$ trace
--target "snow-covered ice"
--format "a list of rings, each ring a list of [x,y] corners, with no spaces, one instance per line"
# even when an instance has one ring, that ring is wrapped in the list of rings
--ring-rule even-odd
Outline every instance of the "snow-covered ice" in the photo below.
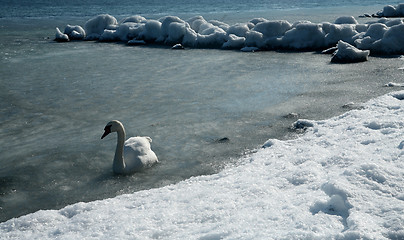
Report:
[[[404,119],[404,90],[376,98],[364,104],[362,109],[352,110],[340,116],[320,121],[303,121],[311,124],[299,138],[284,141],[273,139],[268,140],[263,148],[241,160],[238,165],[229,167],[214,175],[194,177],[174,185],[119,196],[115,198],[86,203],[78,203],[59,210],[41,211],[0,223],[0,236],[4,239],[404,239]]]

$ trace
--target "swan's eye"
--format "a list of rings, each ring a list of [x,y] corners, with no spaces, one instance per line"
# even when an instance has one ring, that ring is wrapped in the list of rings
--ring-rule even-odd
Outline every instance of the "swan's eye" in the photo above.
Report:
[[[112,125],[109,125],[105,127],[104,130],[105,131],[109,131],[110,133]]]

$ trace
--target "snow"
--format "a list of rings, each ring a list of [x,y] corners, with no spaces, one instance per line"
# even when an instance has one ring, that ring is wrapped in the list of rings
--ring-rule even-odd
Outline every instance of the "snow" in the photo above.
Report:
[[[230,166],[221,172],[213,175],[194,177],[171,186],[137,192],[99,201],[71,205],[59,210],[41,211],[0,223],[0,234],[3,239],[221,239],[404,239],[404,149],[404,119],[404,91],[399,91],[370,100],[361,108],[327,120],[317,121],[301,120],[305,125],[305,132],[295,139],[283,140],[270,139],[257,152],[245,157],[237,166]]]
[[[262,50],[323,50],[335,45],[341,40],[361,50],[370,50],[372,54],[392,55],[404,54],[404,41],[402,37],[404,30],[404,22],[400,19],[392,19],[382,18],[377,21],[361,24],[352,16],[345,16],[339,17],[333,22],[314,23],[304,20],[293,23],[283,20],[269,20],[262,18],[255,18],[246,23],[236,23],[232,25],[216,20],[207,21],[201,16],[197,16],[184,20],[176,16],[166,16],[159,19],[150,19],[137,15],[123,19],[119,23],[114,16],[103,14],[90,19],[85,23],[84,27],[67,25],[64,32],[67,37],[57,31],[55,41],[82,40],[91,40],[125,42],[136,40],[142,40],[148,43],[164,44],[171,46],[178,44],[191,48],[210,48],[233,49],[258,48]],[[404,10],[404,5],[400,4],[396,9]]]

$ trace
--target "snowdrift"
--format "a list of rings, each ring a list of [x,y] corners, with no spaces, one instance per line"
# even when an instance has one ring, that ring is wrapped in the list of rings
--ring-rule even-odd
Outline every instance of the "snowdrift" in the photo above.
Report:
[[[133,16],[118,22],[114,17],[107,14],[103,14],[95,17],[86,22],[84,27],[67,25],[63,34],[57,29],[55,41],[86,40],[111,41],[116,42],[143,41],[147,43],[163,44],[172,46],[176,44],[191,48],[252,49],[267,50],[323,50],[335,45],[341,40],[361,50],[370,50],[370,53],[387,55],[404,54],[404,22],[400,19],[390,19],[384,18],[365,24],[359,24],[353,16],[336,18],[335,23],[326,22],[322,23],[314,23],[307,21],[301,21],[293,23],[283,20],[269,20],[261,18],[253,19],[246,23],[239,23],[231,25],[215,20],[207,21],[201,15],[185,20],[175,16],[166,16],[157,20],[145,18],[141,16]]]

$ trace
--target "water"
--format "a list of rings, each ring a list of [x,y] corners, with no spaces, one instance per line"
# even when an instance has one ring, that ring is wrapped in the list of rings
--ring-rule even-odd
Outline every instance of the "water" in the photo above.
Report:
[[[150,1],[143,3],[121,2],[111,7],[108,1],[95,4],[77,3],[37,2],[1,3],[0,40],[0,147],[0,222],[41,209],[54,209],[80,201],[89,201],[171,184],[194,176],[214,173],[237,161],[251,150],[256,149],[268,138],[289,138],[291,133],[288,128],[295,119],[284,118],[289,112],[298,112],[302,118],[323,119],[347,110],[340,107],[349,102],[361,102],[392,90],[381,86],[388,82],[401,81],[403,61],[396,58],[372,58],[366,63],[343,65],[329,64],[330,56],[309,52],[299,53],[259,52],[254,54],[210,49],[195,49],[183,51],[173,51],[162,46],[130,47],[122,44],[85,42],[57,43],[52,41],[55,26],[63,27],[67,23],[83,24],[88,18],[104,11],[120,16],[142,13],[155,17],[166,13],[182,16],[198,13],[230,22],[241,22],[258,17],[294,20],[333,21],[338,14],[338,8],[326,8],[323,2],[306,1],[274,3],[263,1],[245,8],[243,2],[226,1],[210,4],[200,1],[189,3]],[[116,139],[114,134],[100,141],[105,124],[111,119],[119,119],[124,123],[128,136],[145,135],[153,138],[152,148],[160,158],[160,164],[146,171],[129,176],[115,176],[111,168]],[[380,10],[379,1],[360,2],[349,1],[347,5],[364,5],[364,9]],[[355,8],[355,15],[363,9]],[[226,138],[230,141],[219,141]]]
[[[221,13],[236,14],[250,12],[265,12],[272,10],[309,9],[316,8],[348,6],[361,6],[387,5],[386,1],[378,0],[366,0],[368,1],[354,0],[325,1],[319,0],[288,0],[284,1],[266,0],[259,0],[252,2],[248,2],[241,0],[201,0],[197,1],[177,0],[168,0],[164,1],[158,0],[122,0],[118,1],[108,0],[102,0],[89,2],[77,0],[73,0],[68,2],[61,0],[22,0],[16,1],[0,0],[2,6],[0,13],[0,18],[42,18],[46,17],[50,18],[55,17],[92,17],[97,14],[106,13],[116,16],[122,16],[135,14],[146,15],[154,14],[161,15],[174,14],[172,15],[192,14]],[[387,4],[395,5],[401,1],[392,1]]]

